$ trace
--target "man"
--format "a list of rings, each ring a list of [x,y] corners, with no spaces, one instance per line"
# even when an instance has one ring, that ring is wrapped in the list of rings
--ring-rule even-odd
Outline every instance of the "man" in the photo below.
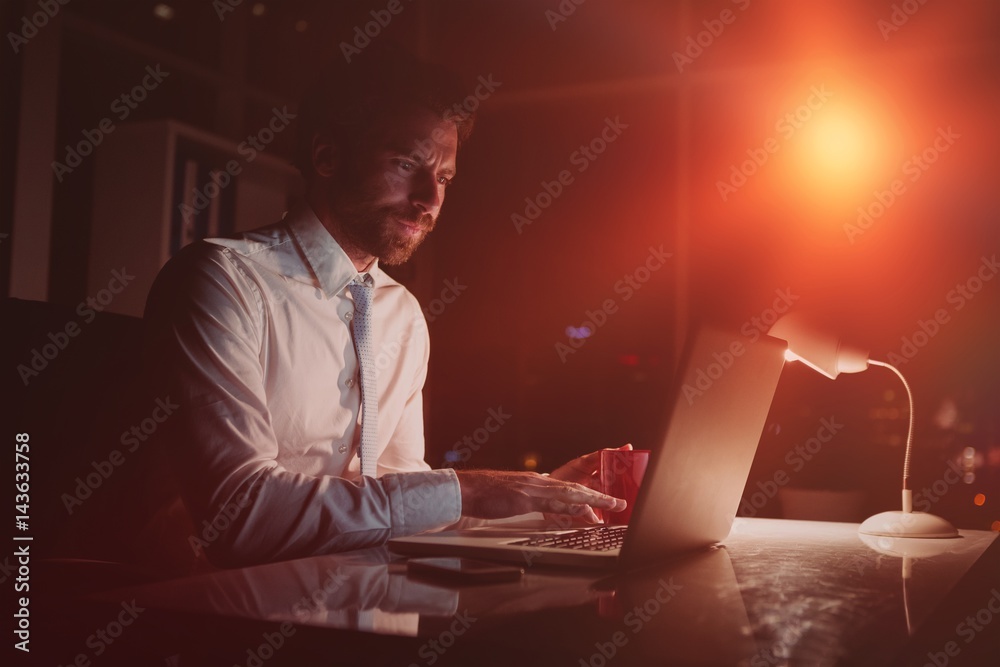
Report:
[[[217,565],[243,565],[377,545],[392,537],[447,527],[464,517],[494,518],[536,511],[573,515],[596,523],[594,508],[620,510],[625,503],[591,489],[597,454],[582,457],[547,476],[524,472],[431,470],[424,460],[421,390],[426,376],[429,346],[427,327],[415,297],[379,269],[379,263],[398,264],[408,258],[434,226],[456,168],[457,147],[470,133],[473,119],[454,105],[465,93],[452,74],[393,49],[372,50],[321,78],[300,106],[298,164],[306,182],[305,201],[276,224],[233,238],[196,243],[180,252],[161,272],[147,302],[148,352],[157,379],[181,407],[167,423],[167,450],[198,536],[197,543]]]

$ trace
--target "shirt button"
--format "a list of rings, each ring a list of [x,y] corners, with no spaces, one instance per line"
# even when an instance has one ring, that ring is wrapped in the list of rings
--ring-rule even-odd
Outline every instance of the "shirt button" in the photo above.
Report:
[[[339,453],[344,454],[342,453],[346,453],[347,449],[347,448],[346,444],[341,444],[338,449]]]
[[[352,378],[348,378],[345,382],[346,386],[350,388],[354,386],[354,379]]]
[[[346,321],[350,321],[352,318],[352,313],[350,312],[346,312],[348,313],[345,313],[344,317]]]

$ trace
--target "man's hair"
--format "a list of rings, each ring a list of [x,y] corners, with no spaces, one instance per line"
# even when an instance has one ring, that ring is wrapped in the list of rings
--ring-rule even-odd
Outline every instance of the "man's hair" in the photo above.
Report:
[[[351,155],[369,129],[384,115],[409,107],[425,108],[456,124],[460,146],[471,134],[476,114],[463,106],[467,93],[460,76],[445,67],[422,61],[398,45],[390,43],[383,46],[373,45],[347,62],[339,58],[318,75],[302,97],[297,115],[297,142],[294,163],[307,180],[312,176],[312,140],[317,133],[326,136],[346,154]]]

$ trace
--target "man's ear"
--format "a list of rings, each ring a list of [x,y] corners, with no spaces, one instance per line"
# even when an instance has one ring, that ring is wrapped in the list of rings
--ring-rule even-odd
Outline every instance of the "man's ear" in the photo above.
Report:
[[[311,158],[313,169],[317,175],[324,178],[328,178],[332,176],[336,173],[338,161],[338,152],[330,139],[319,134],[313,136],[311,151]]]

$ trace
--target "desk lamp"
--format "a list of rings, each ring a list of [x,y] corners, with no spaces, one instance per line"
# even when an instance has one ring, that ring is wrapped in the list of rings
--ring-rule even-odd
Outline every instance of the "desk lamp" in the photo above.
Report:
[[[926,538],[946,538],[959,536],[957,530],[946,520],[931,514],[912,511],[912,491],[909,484],[909,471],[914,422],[913,397],[908,383],[899,370],[887,363],[870,359],[867,351],[845,344],[836,336],[815,327],[798,313],[790,313],[777,321],[770,329],[769,335],[784,340],[789,344],[785,359],[801,362],[829,378],[834,379],[841,373],[854,373],[864,371],[871,365],[888,368],[898,376],[906,389],[909,401],[909,424],[903,469],[902,490],[902,511],[889,511],[880,513],[865,520],[859,527],[859,533],[876,536]]]

